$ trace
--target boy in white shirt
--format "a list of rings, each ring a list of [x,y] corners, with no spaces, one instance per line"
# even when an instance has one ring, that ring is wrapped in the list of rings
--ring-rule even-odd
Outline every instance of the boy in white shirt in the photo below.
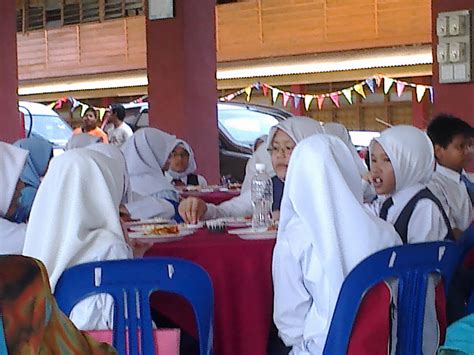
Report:
[[[428,186],[429,188],[441,202],[447,214],[456,237],[458,237],[464,230],[468,228],[472,221],[472,201],[470,196],[474,191],[470,192],[468,186],[471,184],[464,170],[468,164],[471,156],[471,148],[473,133],[473,128],[466,122],[456,117],[444,114],[441,114],[434,118],[429,125],[427,129],[427,133],[433,144],[437,164],[435,172]]]
[[[106,129],[108,135],[109,143],[114,145],[120,148],[127,140],[127,139],[133,135],[133,131],[128,124],[124,122],[125,114],[125,109],[123,105],[119,104],[111,104],[110,109],[109,124]]]

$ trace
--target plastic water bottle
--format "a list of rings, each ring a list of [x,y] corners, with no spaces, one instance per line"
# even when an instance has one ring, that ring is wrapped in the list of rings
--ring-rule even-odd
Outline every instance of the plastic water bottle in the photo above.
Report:
[[[252,225],[252,229],[257,230],[265,229],[271,225],[272,221],[271,212],[272,214],[273,194],[273,184],[270,176],[265,171],[265,165],[256,163],[256,173],[253,178],[251,184],[251,196],[253,208]]]

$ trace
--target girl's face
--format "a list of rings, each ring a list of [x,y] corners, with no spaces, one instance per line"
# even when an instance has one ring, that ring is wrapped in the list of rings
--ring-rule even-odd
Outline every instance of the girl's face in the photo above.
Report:
[[[372,183],[378,195],[385,195],[392,194],[395,190],[395,176],[392,164],[389,158],[385,152],[382,147],[378,142],[374,142],[371,151],[371,159],[370,170],[372,178]]]
[[[277,176],[284,182],[286,175],[291,154],[296,145],[292,138],[282,130],[278,129],[275,134],[272,140],[272,143],[269,149],[271,157],[272,163],[273,168]]]
[[[181,146],[177,146],[172,152],[170,155],[169,164],[170,162],[169,169],[179,173],[183,172],[187,169],[189,162],[189,153]]]

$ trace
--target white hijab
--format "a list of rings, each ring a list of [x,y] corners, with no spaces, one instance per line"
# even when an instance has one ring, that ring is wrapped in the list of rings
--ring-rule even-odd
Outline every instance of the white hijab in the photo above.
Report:
[[[434,171],[435,166],[435,162],[433,146],[428,136],[422,131],[416,127],[405,125],[399,125],[384,130],[380,137],[373,139],[380,144],[390,160],[395,174],[395,192],[419,183],[424,184],[428,183]]]
[[[19,179],[22,172],[28,155],[28,151],[19,148],[3,142],[0,142],[0,213],[0,217],[4,217],[8,210]]]
[[[288,170],[282,202],[277,241],[289,245],[293,254],[308,255],[309,264],[301,270],[303,281],[312,297],[312,311],[306,318],[310,333],[317,337],[326,337],[342,283],[347,275],[357,264],[368,256],[380,250],[400,243],[398,235],[390,224],[368,213],[362,205],[362,183],[356,165],[349,150],[340,139],[327,135],[315,135],[298,144],[292,154]],[[316,314],[316,321],[311,317]]]
[[[197,169],[197,167],[194,156],[194,153],[191,147],[188,143],[183,140],[179,139],[177,139],[175,145],[172,150],[179,146],[183,147],[188,153],[189,155],[189,159],[187,168],[182,172],[177,172],[172,170],[171,168],[167,171],[170,176],[174,179],[180,179],[186,177],[190,174],[194,173]]]
[[[170,183],[165,177],[162,170],[166,163],[170,154],[175,147],[176,137],[155,128],[142,128],[133,134],[122,147],[130,177],[131,190],[143,196],[151,195],[165,190],[176,191]]]
[[[282,130],[291,137],[296,144],[302,140],[312,135],[317,134],[325,133],[323,126],[320,122],[314,119],[309,117],[299,116],[294,116],[296,117],[291,117],[285,120],[281,121],[270,129],[267,141],[267,148],[271,147],[274,136],[278,129]]]
[[[356,149],[351,140],[351,138],[347,129],[345,126],[339,123],[330,122],[324,124],[324,129],[327,134],[333,135],[340,138],[346,145],[349,149],[354,160],[357,166],[359,174],[362,177],[367,174],[368,170],[363,161],[358,154]]]
[[[82,148],[93,144],[100,143],[102,138],[95,136],[86,133],[82,133],[78,134],[72,135],[66,145],[65,150],[69,150],[73,149]]]
[[[23,255],[34,257],[42,261],[48,270],[51,285],[53,292],[59,278],[64,270],[72,266],[94,260],[115,245],[120,245],[125,243],[119,216],[119,205],[122,195],[124,183],[124,172],[120,164],[100,153],[86,149],[75,149],[56,157],[51,161],[49,169],[37,193],[32,209],[27,229]]]

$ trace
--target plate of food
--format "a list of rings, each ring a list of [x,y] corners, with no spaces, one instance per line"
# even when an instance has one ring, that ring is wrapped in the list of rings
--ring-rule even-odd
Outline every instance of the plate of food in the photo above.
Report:
[[[254,228],[240,228],[227,231],[230,234],[236,234],[239,238],[247,240],[258,240],[271,239],[275,239],[277,234],[277,229],[273,226],[266,228],[252,229]]]
[[[189,235],[195,232],[191,229],[181,228],[176,224],[172,224],[164,225],[154,224],[156,225],[146,225],[136,226],[129,228],[129,238],[138,240],[144,242],[151,242],[156,243],[169,242],[179,240],[188,235]]]
[[[128,228],[129,227],[144,225],[148,225],[165,224],[170,224],[170,219],[169,219],[158,217],[155,218],[138,220],[133,220],[125,222],[125,226]]]

